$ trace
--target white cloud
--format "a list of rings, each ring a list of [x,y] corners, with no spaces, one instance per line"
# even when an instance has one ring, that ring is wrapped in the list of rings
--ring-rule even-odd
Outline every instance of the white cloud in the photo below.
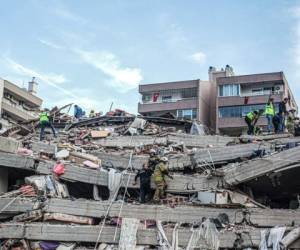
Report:
[[[14,72],[19,75],[30,77],[36,76],[34,77],[36,77],[43,82],[47,84],[72,97],[76,98],[78,97],[71,92],[60,86],[63,83],[67,81],[65,77],[64,76],[60,74],[48,73],[42,73],[30,68],[28,68],[11,59],[7,57],[3,59],[6,61],[8,67]]]
[[[197,52],[189,56],[190,59],[195,62],[199,64],[204,64],[206,61],[206,54],[200,51],[198,52]]]
[[[96,52],[81,50],[77,49],[73,51],[80,56],[83,61],[102,71],[103,73],[112,78],[109,82],[108,80],[110,86],[116,87],[118,91],[123,92],[135,88],[141,82],[143,78],[141,70],[138,68],[134,68],[126,67],[122,66],[120,60],[113,54],[109,52],[104,51]]]
[[[47,40],[43,39],[38,39],[41,44],[42,42],[42,44],[52,48],[55,49],[63,49],[63,47]]]
[[[294,31],[294,35],[295,37],[294,42],[294,46],[293,51],[295,64],[296,63],[299,67],[300,63],[300,6],[298,6],[292,9],[292,13],[294,16],[296,21]]]
[[[55,14],[60,17],[67,20],[84,24],[85,22],[86,24],[87,20],[74,13],[73,13],[65,7],[61,6],[57,8],[54,11]]]

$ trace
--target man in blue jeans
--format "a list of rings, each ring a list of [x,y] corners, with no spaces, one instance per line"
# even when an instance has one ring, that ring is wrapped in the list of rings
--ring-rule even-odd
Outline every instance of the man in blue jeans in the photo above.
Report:
[[[54,137],[56,137],[56,133],[54,128],[49,118],[48,109],[45,109],[40,115],[40,120],[39,124],[41,128],[40,135],[40,140],[41,142],[44,138],[45,130],[46,127],[50,127],[53,133]]]
[[[289,99],[290,98],[285,97],[284,100],[279,103],[279,113],[278,111],[280,119],[279,132],[284,132],[285,128],[285,118],[287,114],[288,114],[286,105]]]
[[[265,114],[268,121],[268,132],[271,133],[273,129],[273,118],[275,114],[275,110],[273,101],[275,100],[271,97],[270,97],[267,104],[266,105],[265,110]]]

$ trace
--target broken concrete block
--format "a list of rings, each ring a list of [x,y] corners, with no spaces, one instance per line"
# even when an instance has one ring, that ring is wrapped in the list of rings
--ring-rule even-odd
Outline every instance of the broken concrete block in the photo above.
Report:
[[[78,216],[71,215],[59,213],[45,213],[44,215],[44,219],[45,221],[49,221],[53,220],[65,222],[71,223],[82,224],[92,225],[93,223],[93,219],[88,217]]]
[[[53,155],[56,153],[57,149],[56,145],[42,142],[33,142],[32,144],[32,148],[33,152],[39,153],[41,152]]]
[[[98,169],[100,166],[100,165],[88,160],[87,160],[83,162],[83,165],[90,168],[94,169]]]
[[[25,148],[18,148],[17,153],[20,155],[28,156],[32,156],[33,155],[33,151],[29,149]]]
[[[87,160],[95,163],[96,164],[101,165],[101,161],[98,157],[88,154],[77,152],[72,151],[71,153],[70,151],[70,159],[72,162],[76,162],[78,164],[83,164],[83,162]]]
[[[17,151],[20,146],[20,142],[17,141],[11,138],[1,137],[0,138],[0,151],[11,153],[17,153]]]
[[[110,132],[105,130],[98,131],[96,130],[92,130],[91,133],[91,137],[94,138],[104,138],[108,136],[109,136]]]
[[[32,221],[36,221],[42,218],[43,215],[42,210],[38,209],[40,210],[35,210],[29,211],[27,212],[13,217],[13,221],[16,222],[21,222]]]
[[[70,153],[67,149],[65,149],[58,151],[55,155],[56,159],[65,159],[69,157]]]

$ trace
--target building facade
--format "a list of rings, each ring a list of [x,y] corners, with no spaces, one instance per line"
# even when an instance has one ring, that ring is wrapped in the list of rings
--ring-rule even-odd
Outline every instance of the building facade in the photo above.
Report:
[[[21,88],[14,84],[6,80],[0,78],[0,107],[1,123],[4,127],[8,127],[11,125],[37,118],[38,116],[38,111],[42,104],[42,99],[34,95],[36,92],[36,87],[37,83],[33,80],[29,82],[28,89]]]
[[[285,97],[289,97],[288,108],[292,108],[298,110],[298,108],[283,72],[275,72],[273,73],[267,73],[247,75],[220,77],[216,78],[217,85],[216,114],[216,131],[222,134],[234,135],[238,135],[242,133],[246,130],[246,125],[244,119],[247,113],[254,110],[265,109],[265,106],[269,98],[273,96],[276,109],[278,111],[278,104]],[[259,118],[258,125],[263,127],[267,125],[267,121],[265,117]]]
[[[192,80],[173,82],[139,85],[139,92],[141,95],[142,99],[138,106],[138,112],[143,115],[148,116],[166,116],[192,120],[196,119],[208,126],[210,125],[210,98],[211,86],[209,81],[203,81],[198,79],[196,80]]]
[[[175,117],[181,119],[195,119],[213,130],[216,128],[216,107],[217,87],[216,78],[221,77],[230,76],[234,75],[233,69],[228,65],[226,65],[225,69],[217,70],[213,67],[210,67],[208,71],[209,79],[207,82],[199,79],[193,80],[182,81],[139,85],[139,92],[142,96],[141,101],[138,105],[138,112],[143,115],[154,116],[159,116],[167,114],[170,114]]]

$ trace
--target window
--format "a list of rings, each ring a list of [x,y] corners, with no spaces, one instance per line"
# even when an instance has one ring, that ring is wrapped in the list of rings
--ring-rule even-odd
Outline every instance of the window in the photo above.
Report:
[[[177,117],[183,119],[190,119],[188,120],[196,119],[197,117],[197,109],[184,109],[182,110],[177,110]]]
[[[259,88],[257,89],[252,89],[252,95],[263,95],[263,88]]]
[[[168,102],[172,102],[172,96],[162,96],[162,102],[164,103]]]
[[[145,104],[146,103],[150,102],[151,98],[151,95],[149,94],[145,94],[142,96],[142,100]]]
[[[181,94],[182,98],[192,98],[197,97],[197,88],[188,88],[186,89],[182,89]]]
[[[265,108],[265,104],[260,104],[256,105],[248,105],[242,106],[224,107],[220,107],[219,110],[219,118],[229,118],[244,117],[250,112],[256,110],[264,110]],[[275,109],[277,113],[278,111],[278,104],[275,104]]]
[[[219,88],[219,96],[239,96],[240,94],[240,88],[239,84],[227,84],[223,85],[220,85]]]

